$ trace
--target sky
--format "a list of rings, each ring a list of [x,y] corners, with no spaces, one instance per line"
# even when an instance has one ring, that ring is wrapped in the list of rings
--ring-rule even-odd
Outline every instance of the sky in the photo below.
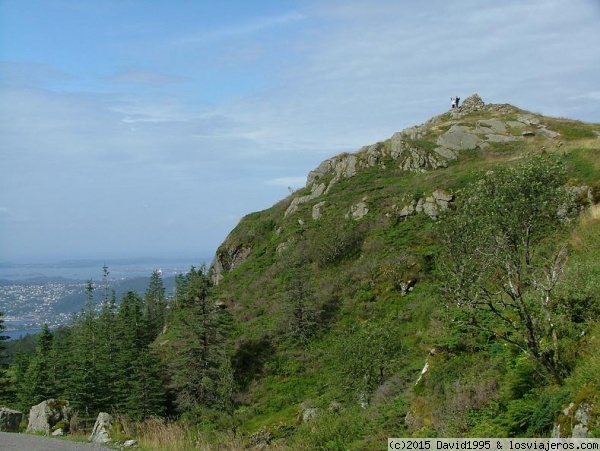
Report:
[[[600,0],[421,0],[177,0],[0,0],[0,263],[83,258],[210,257],[244,215],[268,208],[305,184],[307,174],[323,160],[388,138],[394,133],[449,110],[451,96],[478,93],[486,103],[509,103],[537,113],[600,123]]]

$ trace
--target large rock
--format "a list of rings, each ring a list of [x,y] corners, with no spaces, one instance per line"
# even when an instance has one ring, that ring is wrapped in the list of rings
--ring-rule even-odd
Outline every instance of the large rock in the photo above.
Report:
[[[49,399],[35,406],[30,409],[27,431],[29,433],[38,433],[40,432],[49,435],[53,427],[61,421],[67,425],[70,423],[72,412],[68,401],[62,400]]]
[[[89,440],[96,443],[107,443],[113,440],[111,434],[114,428],[114,422],[113,417],[109,414],[104,412],[100,412],[97,418],[95,423],[91,434]]]
[[[251,251],[251,248],[243,245],[237,246],[229,246],[218,250],[211,265],[212,273],[212,280],[214,284],[218,284],[223,277],[223,272],[228,272],[244,262],[247,258]]]
[[[22,412],[17,411],[2,407],[0,410],[0,431],[5,432],[19,432],[19,426],[22,420],[23,415]]]
[[[560,415],[557,422],[554,426],[552,433],[552,438],[560,438],[564,437],[575,438],[585,438],[589,437],[589,431],[592,418],[592,406],[585,402],[577,404],[575,403],[570,403],[568,407],[564,410],[562,415]]]
[[[438,145],[455,151],[462,150],[471,150],[476,149],[482,140],[466,126],[453,125],[450,129],[440,136],[437,141]]]

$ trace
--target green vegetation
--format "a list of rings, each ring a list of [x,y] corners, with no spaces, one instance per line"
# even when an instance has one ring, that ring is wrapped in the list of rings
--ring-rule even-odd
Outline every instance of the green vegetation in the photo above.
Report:
[[[264,211],[246,215],[217,251],[220,274],[200,267],[178,278],[176,294],[167,300],[159,273],[154,273],[145,294],[127,293],[118,302],[105,286],[101,306],[93,306],[93,282],[89,284],[87,305],[67,329],[40,334],[34,352],[15,341],[15,349],[21,349],[10,369],[8,405],[23,408],[48,395],[69,399],[82,416],[91,419],[100,409],[121,414],[125,433],[138,437],[143,449],[184,450],[218,445],[222,450],[267,445],[274,450],[357,450],[382,448],[388,437],[514,437],[549,436],[556,424],[568,435],[578,408],[588,409],[588,434],[600,435],[600,239],[600,141],[595,137],[600,126],[538,116],[534,120],[561,134],[560,140],[538,136],[485,146],[463,153],[446,168],[417,172],[401,171],[391,158],[380,166],[361,166],[353,176],[335,179],[332,173],[323,175],[318,182],[333,183],[325,193],[284,216],[294,198],[312,193],[306,187]],[[430,128],[406,145],[435,153],[437,138],[457,122],[447,113],[430,121]],[[437,190],[452,194],[451,206],[434,221],[423,209],[404,216],[399,214],[405,206],[421,204]],[[508,107],[464,113],[459,124],[474,127],[480,119],[515,120],[526,112]],[[358,202],[365,202],[369,212],[356,221],[347,214]],[[323,201],[318,219],[313,219],[312,205]],[[381,153],[391,148],[390,140],[376,147]],[[572,413],[564,411],[573,402]]]

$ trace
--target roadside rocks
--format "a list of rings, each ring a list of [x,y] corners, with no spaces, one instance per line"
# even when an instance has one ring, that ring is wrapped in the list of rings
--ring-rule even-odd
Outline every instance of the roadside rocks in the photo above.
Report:
[[[72,410],[69,406],[69,402],[64,400],[49,399],[31,408],[29,414],[29,420],[27,430],[28,433],[43,433],[48,436],[52,431],[52,429],[60,422],[66,425],[70,424],[70,422],[72,415]]]
[[[100,412],[97,418],[90,436],[89,441],[96,443],[107,443],[113,440],[111,436],[111,432],[114,428],[114,422],[113,417],[109,414],[104,412]]]
[[[5,432],[19,432],[19,426],[22,420],[23,416],[22,412],[2,407],[0,410],[0,431]]]

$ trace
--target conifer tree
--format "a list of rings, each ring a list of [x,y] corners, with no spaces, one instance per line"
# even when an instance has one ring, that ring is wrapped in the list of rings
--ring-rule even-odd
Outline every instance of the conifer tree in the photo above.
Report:
[[[173,326],[175,338],[170,342],[172,354],[169,364],[171,379],[171,388],[176,395],[176,403],[181,411],[191,410],[195,405],[216,406],[219,400],[219,385],[222,372],[221,368],[226,358],[226,342],[229,331],[230,319],[228,313],[217,305],[211,295],[212,282],[205,267],[198,270],[193,269],[187,274],[185,282],[185,293],[181,296]]]
[[[0,400],[6,395],[8,390],[8,382],[6,378],[6,364],[5,360],[6,358],[4,342],[9,338],[2,333],[5,329],[3,317],[3,312],[0,312]]]
[[[97,358],[98,351],[97,334],[97,325],[94,304],[94,285],[90,279],[86,286],[86,301],[84,309],[75,319],[69,339],[69,363],[70,375],[65,392],[74,407],[80,412],[89,417],[93,416],[106,405],[103,400],[105,395],[103,392],[104,388],[101,383],[100,363]]]
[[[292,256],[289,260],[286,265],[287,270],[285,275],[284,314],[286,322],[286,329],[285,334],[301,344],[307,344],[316,330],[318,325],[319,310],[317,306],[315,294],[312,286],[308,264],[306,260],[300,257]]]
[[[160,270],[154,270],[150,279],[149,285],[145,293],[145,303],[147,320],[151,337],[152,340],[161,333],[165,324],[166,318],[166,311],[167,307],[165,290]]]
[[[97,356],[100,384],[103,389],[104,394],[101,399],[101,403],[105,406],[105,410],[110,411],[117,401],[115,393],[115,388],[117,373],[116,361],[117,357],[116,316],[117,309],[115,292],[110,290],[108,278],[109,273],[108,268],[104,265],[104,292],[101,309],[97,319],[98,345]]]
[[[129,292],[122,298],[116,318],[116,333],[117,353],[115,361],[115,372],[116,376],[115,385],[116,405],[120,411],[134,419],[142,419],[152,415],[161,414],[164,409],[165,396],[162,382],[160,378],[160,371],[158,361],[150,352],[148,347],[152,339],[151,328],[148,321],[147,310],[144,299],[135,293]]]
[[[160,370],[158,360],[147,347],[146,347],[139,352],[138,358],[133,362],[131,377],[129,381],[129,391],[123,403],[123,411],[129,415],[132,419],[141,420],[153,416],[161,415],[164,411],[165,407],[165,391],[160,376]]]
[[[46,323],[38,335],[37,341],[36,352],[29,364],[24,376],[23,392],[22,397],[30,406],[38,404],[47,399],[56,397],[57,392],[52,349],[53,351],[53,336]]]

